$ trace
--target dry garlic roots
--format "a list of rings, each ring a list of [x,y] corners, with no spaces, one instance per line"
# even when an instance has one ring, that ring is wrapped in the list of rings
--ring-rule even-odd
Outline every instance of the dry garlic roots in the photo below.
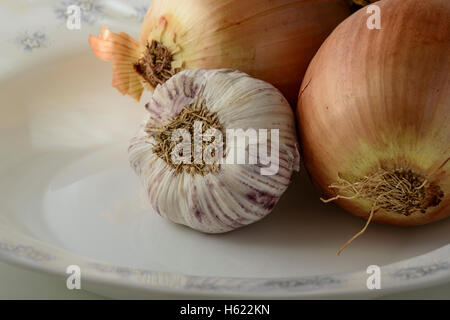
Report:
[[[241,71],[223,70],[186,70],[176,74],[163,84],[158,86],[146,107],[149,114],[130,144],[129,151],[130,163],[145,187],[149,201],[155,211],[174,222],[208,233],[226,232],[259,220],[271,212],[280,197],[289,185],[292,173],[299,168],[299,158],[293,112],[282,94],[269,83],[252,78]]]

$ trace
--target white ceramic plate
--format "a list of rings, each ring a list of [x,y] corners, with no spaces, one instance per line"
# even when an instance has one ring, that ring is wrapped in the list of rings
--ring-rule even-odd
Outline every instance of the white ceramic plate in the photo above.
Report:
[[[418,228],[399,228],[374,224],[338,258],[335,254],[341,244],[362,227],[363,221],[348,214],[334,206],[321,203],[303,169],[271,215],[254,225],[224,235],[205,235],[165,221],[150,210],[141,195],[140,184],[128,164],[127,153],[128,142],[144,115],[144,102],[139,105],[111,88],[111,66],[94,58],[87,44],[88,33],[97,33],[102,24],[137,35],[146,1],[87,1],[81,30],[66,30],[64,17],[58,16],[59,10],[68,4],[81,1],[42,1],[38,3],[13,0],[2,4],[0,19],[2,25],[0,77],[0,259],[23,266],[67,277],[66,268],[70,265],[79,265],[82,272],[82,287],[104,295],[123,298],[242,298],[287,298],[370,297],[450,281],[450,220]],[[380,265],[382,290],[367,290],[368,265]]]

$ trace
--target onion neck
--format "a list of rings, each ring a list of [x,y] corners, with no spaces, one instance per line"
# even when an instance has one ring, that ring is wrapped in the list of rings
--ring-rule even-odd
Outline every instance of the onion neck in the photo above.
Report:
[[[147,42],[145,50],[142,57],[134,64],[134,68],[137,73],[143,77],[145,81],[149,83],[154,89],[158,84],[162,84],[175,74],[172,67],[172,62],[173,60],[172,55],[168,48],[158,41],[152,40],[150,44]]]

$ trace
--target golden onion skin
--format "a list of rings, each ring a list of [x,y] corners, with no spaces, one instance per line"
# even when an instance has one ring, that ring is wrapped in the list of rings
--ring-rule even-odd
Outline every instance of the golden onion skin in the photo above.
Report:
[[[313,59],[307,71],[300,90],[297,112],[299,133],[301,139],[303,158],[312,179],[328,197],[336,196],[336,190],[328,187],[342,177],[351,180],[360,179],[382,168],[388,170],[407,169],[427,179],[439,187],[443,195],[439,204],[427,208],[424,213],[417,212],[408,216],[381,208],[374,214],[373,221],[388,224],[405,226],[422,225],[450,216],[450,0],[384,0],[375,3],[381,8],[381,29],[368,30],[366,23],[369,13],[363,8],[341,23],[325,41]],[[356,216],[368,218],[373,202],[358,198],[353,200],[339,199],[335,202]]]
[[[296,106],[298,91],[304,74],[310,61],[324,40],[338,24],[351,14],[349,0],[183,0],[153,0],[143,22],[138,42],[123,34],[115,34],[104,29],[99,37],[91,36],[89,41],[94,52],[100,59],[113,62],[114,72],[113,85],[121,92],[139,100],[143,89],[138,78],[133,77],[133,65],[145,49],[145,44],[155,39],[171,50],[173,60],[172,64],[177,66],[179,72],[184,69],[208,69],[231,68],[247,73],[256,78],[269,82],[280,90],[292,105]],[[155,86],[151,86],[146,89],[153,90]]]

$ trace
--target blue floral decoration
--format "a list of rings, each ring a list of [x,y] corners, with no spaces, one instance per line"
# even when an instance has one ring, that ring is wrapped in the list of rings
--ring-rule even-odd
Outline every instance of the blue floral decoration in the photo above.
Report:
[[[135,13],[133,16],[137,21],[142,22],[144,19],[147,12],[148,6],[140,6],[138,7],[134,7]]]
[[[297,279],[277,280],[269,280],[264,283],[262,287],[271,288],[288,289],[292,289],[302,287],[315,287],[313,288],[328,287],[334,285],[341,284],[342,280],[334,277],[328,276],[314,276],[312,277],[306,277]]]
[[[428,265],[417,267],[412,267],[399,270],[392,274],[392,277],[407,280],[420,278],[432,275],[439,272],[450,269],[450,264],[446,262],[442,262],[440,263],[436,263]]]
[[[0,250],[9,254],[13,254],[13,255],[22,257],[35,262],[50,261],[56,259],[56,257],[50,254],[42,252],[38,250],[31,246],[27,246],[20,244],[12,244],[0,242]]]
[[[150,276],[154,274],[150,271],[134,268],[125,267],[109,265],[95,262],[91,262],[93,263],[88,263],[88,265],[97,271],[104,273],[116,274],[122,277],[139,276]]]
[[[43,33],[39,31],[36,31],[32,33],[26,32],[18,37],[17,40],[18,44],[22,47],[23,50],[28,51],[32,51],[39,48],[46,47],[47,43],[47,36]]]

